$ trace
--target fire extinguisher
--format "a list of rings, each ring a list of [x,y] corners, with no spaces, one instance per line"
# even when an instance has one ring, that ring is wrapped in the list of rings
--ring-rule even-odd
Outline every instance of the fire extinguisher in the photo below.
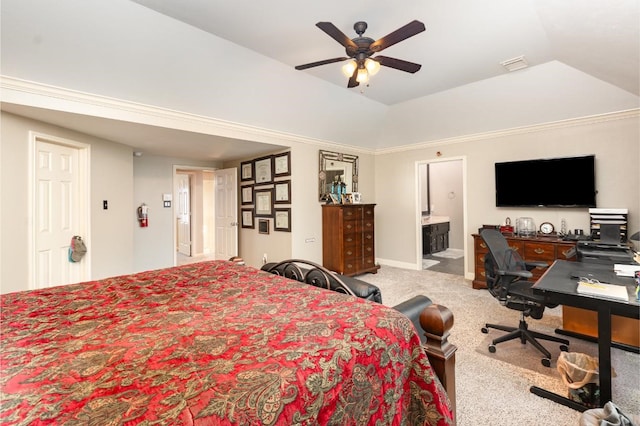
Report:
[[[148,215],[149,207],[144,203],[142,203],[137,209],[137,214],[140,227],[148,227]]]

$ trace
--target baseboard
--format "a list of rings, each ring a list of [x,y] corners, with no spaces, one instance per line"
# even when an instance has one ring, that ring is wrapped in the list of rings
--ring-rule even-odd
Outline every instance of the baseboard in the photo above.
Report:
[[[403,262],[387,259],[382,259],[378,258],[377,260],[380,265],[382,265],[400,268],[404,269],[415,270],[420,270],[416,264],[415,263],[411,263]]]

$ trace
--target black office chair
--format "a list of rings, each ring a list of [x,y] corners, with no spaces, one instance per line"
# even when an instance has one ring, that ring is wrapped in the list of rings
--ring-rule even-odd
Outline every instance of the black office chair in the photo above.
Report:
[[[530,317],[536,319],[542,318],[545,307],[544,298],[533,293],[532,287],[534,283],[526,280],[532,277],[531,271],[536,267],[548,267],[545,262],[525,262],[517,252],[517,251],[510,247],[502,234],[495,229],[484,229],[480,234],[489,251],[484,260],[487,286],[490,293],[503,305],[510,309],[521,311],[521,319],[518,327],[512,327],[494,324],[486,324],[481,331],[486,334],[492,328],[508,332],[509,333],[493,340],[489,347],[490,353],[495,353],[497,344],[503,342],[519,338],[522,344],[529,342],[543,354],[542,364],[549,368],[551,364],[551,353],[541,345],[537,339],[552,341],[561,343],[560,350],[568,351],[569,340],[544,334],[529,330],[525,318]]]

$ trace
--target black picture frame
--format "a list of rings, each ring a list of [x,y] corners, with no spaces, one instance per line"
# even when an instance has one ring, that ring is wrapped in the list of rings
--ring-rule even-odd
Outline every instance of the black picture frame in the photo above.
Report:
[[[275,208],[274,211],[274,230],[277,231],[291,232],[291,208]]]
[[[273,188],[254,188],[254,213],[256,217],[273,217]]]
[[[240,165],[240,171],[241,181],[250,181],[254,180],[254,162],[253,160],[251,161],[241,162]]]
[[[276,177],[291,176],[291,158],[290,151],[287,152],[281,154],[277,154],[273,156],[274,160],[273,159],[274,167],[274,176]]]
[[[241,209],[241,226],[242,228],[255,229],[254,210],[253,208],[248,209],[245,208]]]
[[[291,180],[284,180],[282,181],[276,181],[274,184],[274,204],[291,204]]]
[[[250,205],[254,204],[254,200],[253,195],[254,189],[253,185],[248,185],[244,186],[241,186],[241,204],[244,205]]]
[[[261,234],[269,234],[269,222],[271,222],[267,219],[259,219],[258,222],[258,232]]]
[[[270,156],[259,158],[254,160],[254,178],[255,184],[264,184],[273,182],[273,158],[274,157]]]

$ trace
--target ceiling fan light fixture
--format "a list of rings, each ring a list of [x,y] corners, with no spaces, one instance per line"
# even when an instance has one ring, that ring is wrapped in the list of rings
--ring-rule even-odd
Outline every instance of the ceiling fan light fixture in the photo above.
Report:
[[[359,68],[357,73],[356,80],[357,82],[361,84],[365,84],[368,82],[369,78],[369,74],[366,68],[362,67],[364,68]]]
[[[365,68],[367,69],[369,76],[373,76],[377,74],[380,69],[380,63],[374,60],[367,58],[365,61]]]
[[[352,76],[354,72],[357,67],[357,65],[356,61],[352,60],[343,65],[342,67],[342,71],[344,75],[348,78]]]

